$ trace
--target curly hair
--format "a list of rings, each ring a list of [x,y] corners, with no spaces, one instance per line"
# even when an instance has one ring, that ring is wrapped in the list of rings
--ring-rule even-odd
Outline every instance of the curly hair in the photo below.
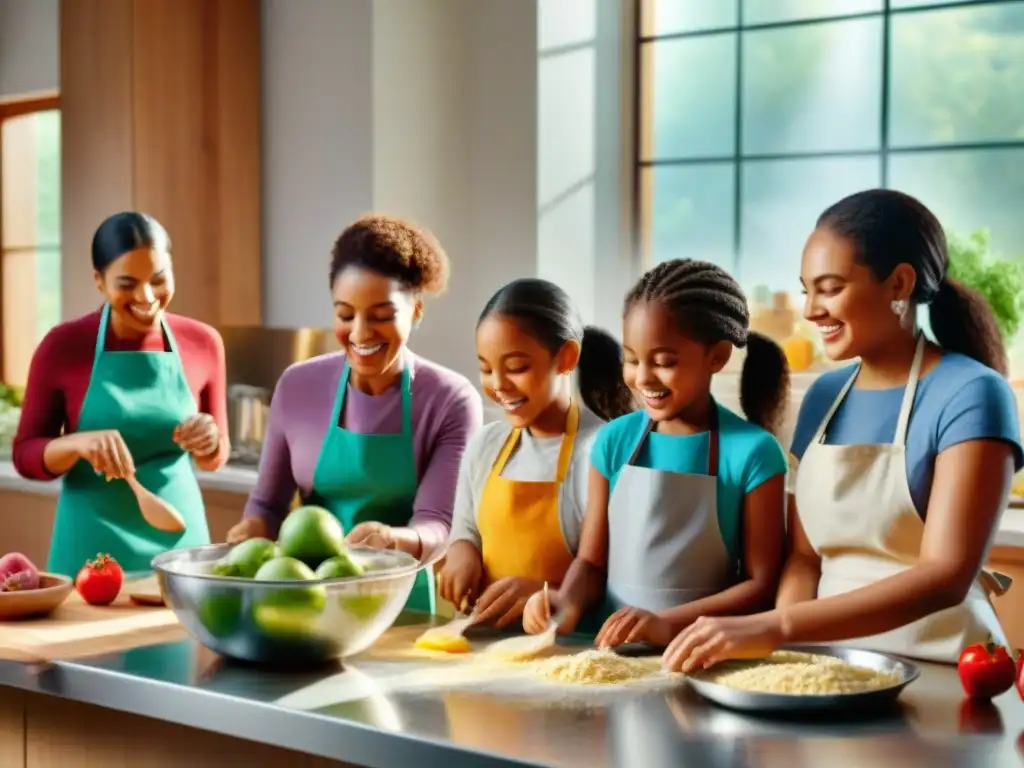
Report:
[[[768,337],[749,330],[749,311],[745,295],[736,280],[727,272],[711,262],[689,259],[676,259],[661,263],[643,275],[626,297],[625,306],[626,313],[638,303],[658,303],[666,308],[683,333],[697,342],[708,346],[726,340],[738,348],[747,348],[740,383],[740,404],[748,420],[772,432],[777,432],[783,417],[789,393],[789,367],[782,349]]]
[[[418,293],[437,294],[443,292],[447,285],[449,273],[448,256],[432,233],[400,218],[381,214],[367,214],[357,219],[344,230],[334,244],[330,269],[330,283],[332,287],[340,273],[350,266],[361,267],[398,281],[407,289]]]

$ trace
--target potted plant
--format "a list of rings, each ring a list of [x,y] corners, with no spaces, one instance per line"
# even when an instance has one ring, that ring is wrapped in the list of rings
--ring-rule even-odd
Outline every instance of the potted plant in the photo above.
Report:
[[[978,229],[966,237],[953,233],[947,233],[948,246],[950,262],[949,275],[981,293],[988,301],[993,311],[1007,347],[1011,346],[1022,321],[1021,293],[1024,289],[1024,264],[1016,260],[1002,257],[992,251],[988,229]]]

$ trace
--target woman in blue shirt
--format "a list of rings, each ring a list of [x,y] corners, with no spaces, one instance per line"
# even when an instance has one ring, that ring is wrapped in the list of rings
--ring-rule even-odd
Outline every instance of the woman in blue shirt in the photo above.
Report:
[[[989,598],[1001,587],[982,567],[1015,475],[1024,462],[1016,400],[1006,380],[1006,353],[992,311],[983,297],[949,277],[946,239],[938,219],[916,199],[892,190],[870,190],[844,198],[823,213],[803,252],[801,279],[806,292],[805,318],[819,327],[826,355],[835,360],[859,359],[859,363],[822,375],[804,397],[791,451],[798,460],[795,500],[789,515],[789,554],[774,610],[748,617],[703,619],[678,636],[665,654],[670,667],[686,670],[705,667],[725,658],[766,653],[783,643],[840,642],[927,660],[954,663],[965,646],[991,638],[1006,643]],[[935,343],[926,340],[917,323],[916,309],[928,304]]]
[[[782,350],[768,338],[750,332],[748,307],[740,287],[727,272],[708,262],[677,258],[649,270],[627,297],[623,334],[625,383],[642,398],[644,409],[613,420],[599,430],[592,449],[588,501],[578,553],[560,588],[551,593],[551,603],[567,613],[560,631],[570,632],[585,612],[605,604],[612,613],[597,635],[597,645],[607,647],[642,640],[664,648],[676,633],[701,616],[752,612],[771,604],[781,569],[787,462],[784,451],[770,431],[777,423],[788,392],[788,370]],[[710,392],[712,377],[726,366],[735,347],[747,347],[740,386],[746,420],[716,403]],[[535,633],[546,626],[548,613],[541,596],[535,596],[524,617],[524,629]]]

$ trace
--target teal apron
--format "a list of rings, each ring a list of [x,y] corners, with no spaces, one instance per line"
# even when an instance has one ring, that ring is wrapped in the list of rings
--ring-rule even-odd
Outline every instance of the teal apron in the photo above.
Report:
[[[143,519],[134,493],[124,480],[107,480],[96,473],[88,462],[80,459],[63,478],[63,486],[59,496],[47,570],[74,577],[85,562],[102,552],[113,556],[126,572],[150,572],[153,557],[170,549],[211,543],[202,496],[189,456],[173,442],[173,429],[197,411],[195,399],[189,388],[172,333],[165,322],[161,322],[169,350],[164,352],[105,352],[110,310],[109,304],[102,311],[91,376],[77,425],[77,431],[118,430],[133,457],[137,478],[142,485],[175,507],[183,517],[187,528],[181,533],[162,532],[152,527]]]
[[[339,519],[346,535],[357,525],[364,522],[377,522],[394,527],[407,526],[410,520],[418,487],[412,428],[411,379],[408,365],[401,374],[402,430],[396,434],[361,434],[350,431],[340,426],[350,374],[347,359],[335,397],[331,419],[313,476],[313,490],[309,502],[322,505]],[[436,600],[432,568],[420,570],[406,606],[407,610],[436,613]]]

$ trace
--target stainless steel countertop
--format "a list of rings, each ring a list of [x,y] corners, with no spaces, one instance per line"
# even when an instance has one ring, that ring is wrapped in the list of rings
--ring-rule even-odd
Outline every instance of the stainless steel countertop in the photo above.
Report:
[[[422,626],[409,614],[370,651],[341,666],[313,672],[269,672],[224,661],[188,642],[141,649],[125,654],[86,661],[60,662],[39,670],[0,661],[0,684],[61,696],[375,768],[539,765],[564,767],[637,766],[644,768],[806,768],[864,766],[1004,768],[1024,764],[1024,703],[1012,689],[989,707],[966,707],[954,668],[922,664],[922,676],[903,693],[895,709],[856,720],[765,720],[714,708],[687,689],[623,690],[613,694],[562,687],[545,692],[463,680],[442,662],[418,660],[409,649]]]

